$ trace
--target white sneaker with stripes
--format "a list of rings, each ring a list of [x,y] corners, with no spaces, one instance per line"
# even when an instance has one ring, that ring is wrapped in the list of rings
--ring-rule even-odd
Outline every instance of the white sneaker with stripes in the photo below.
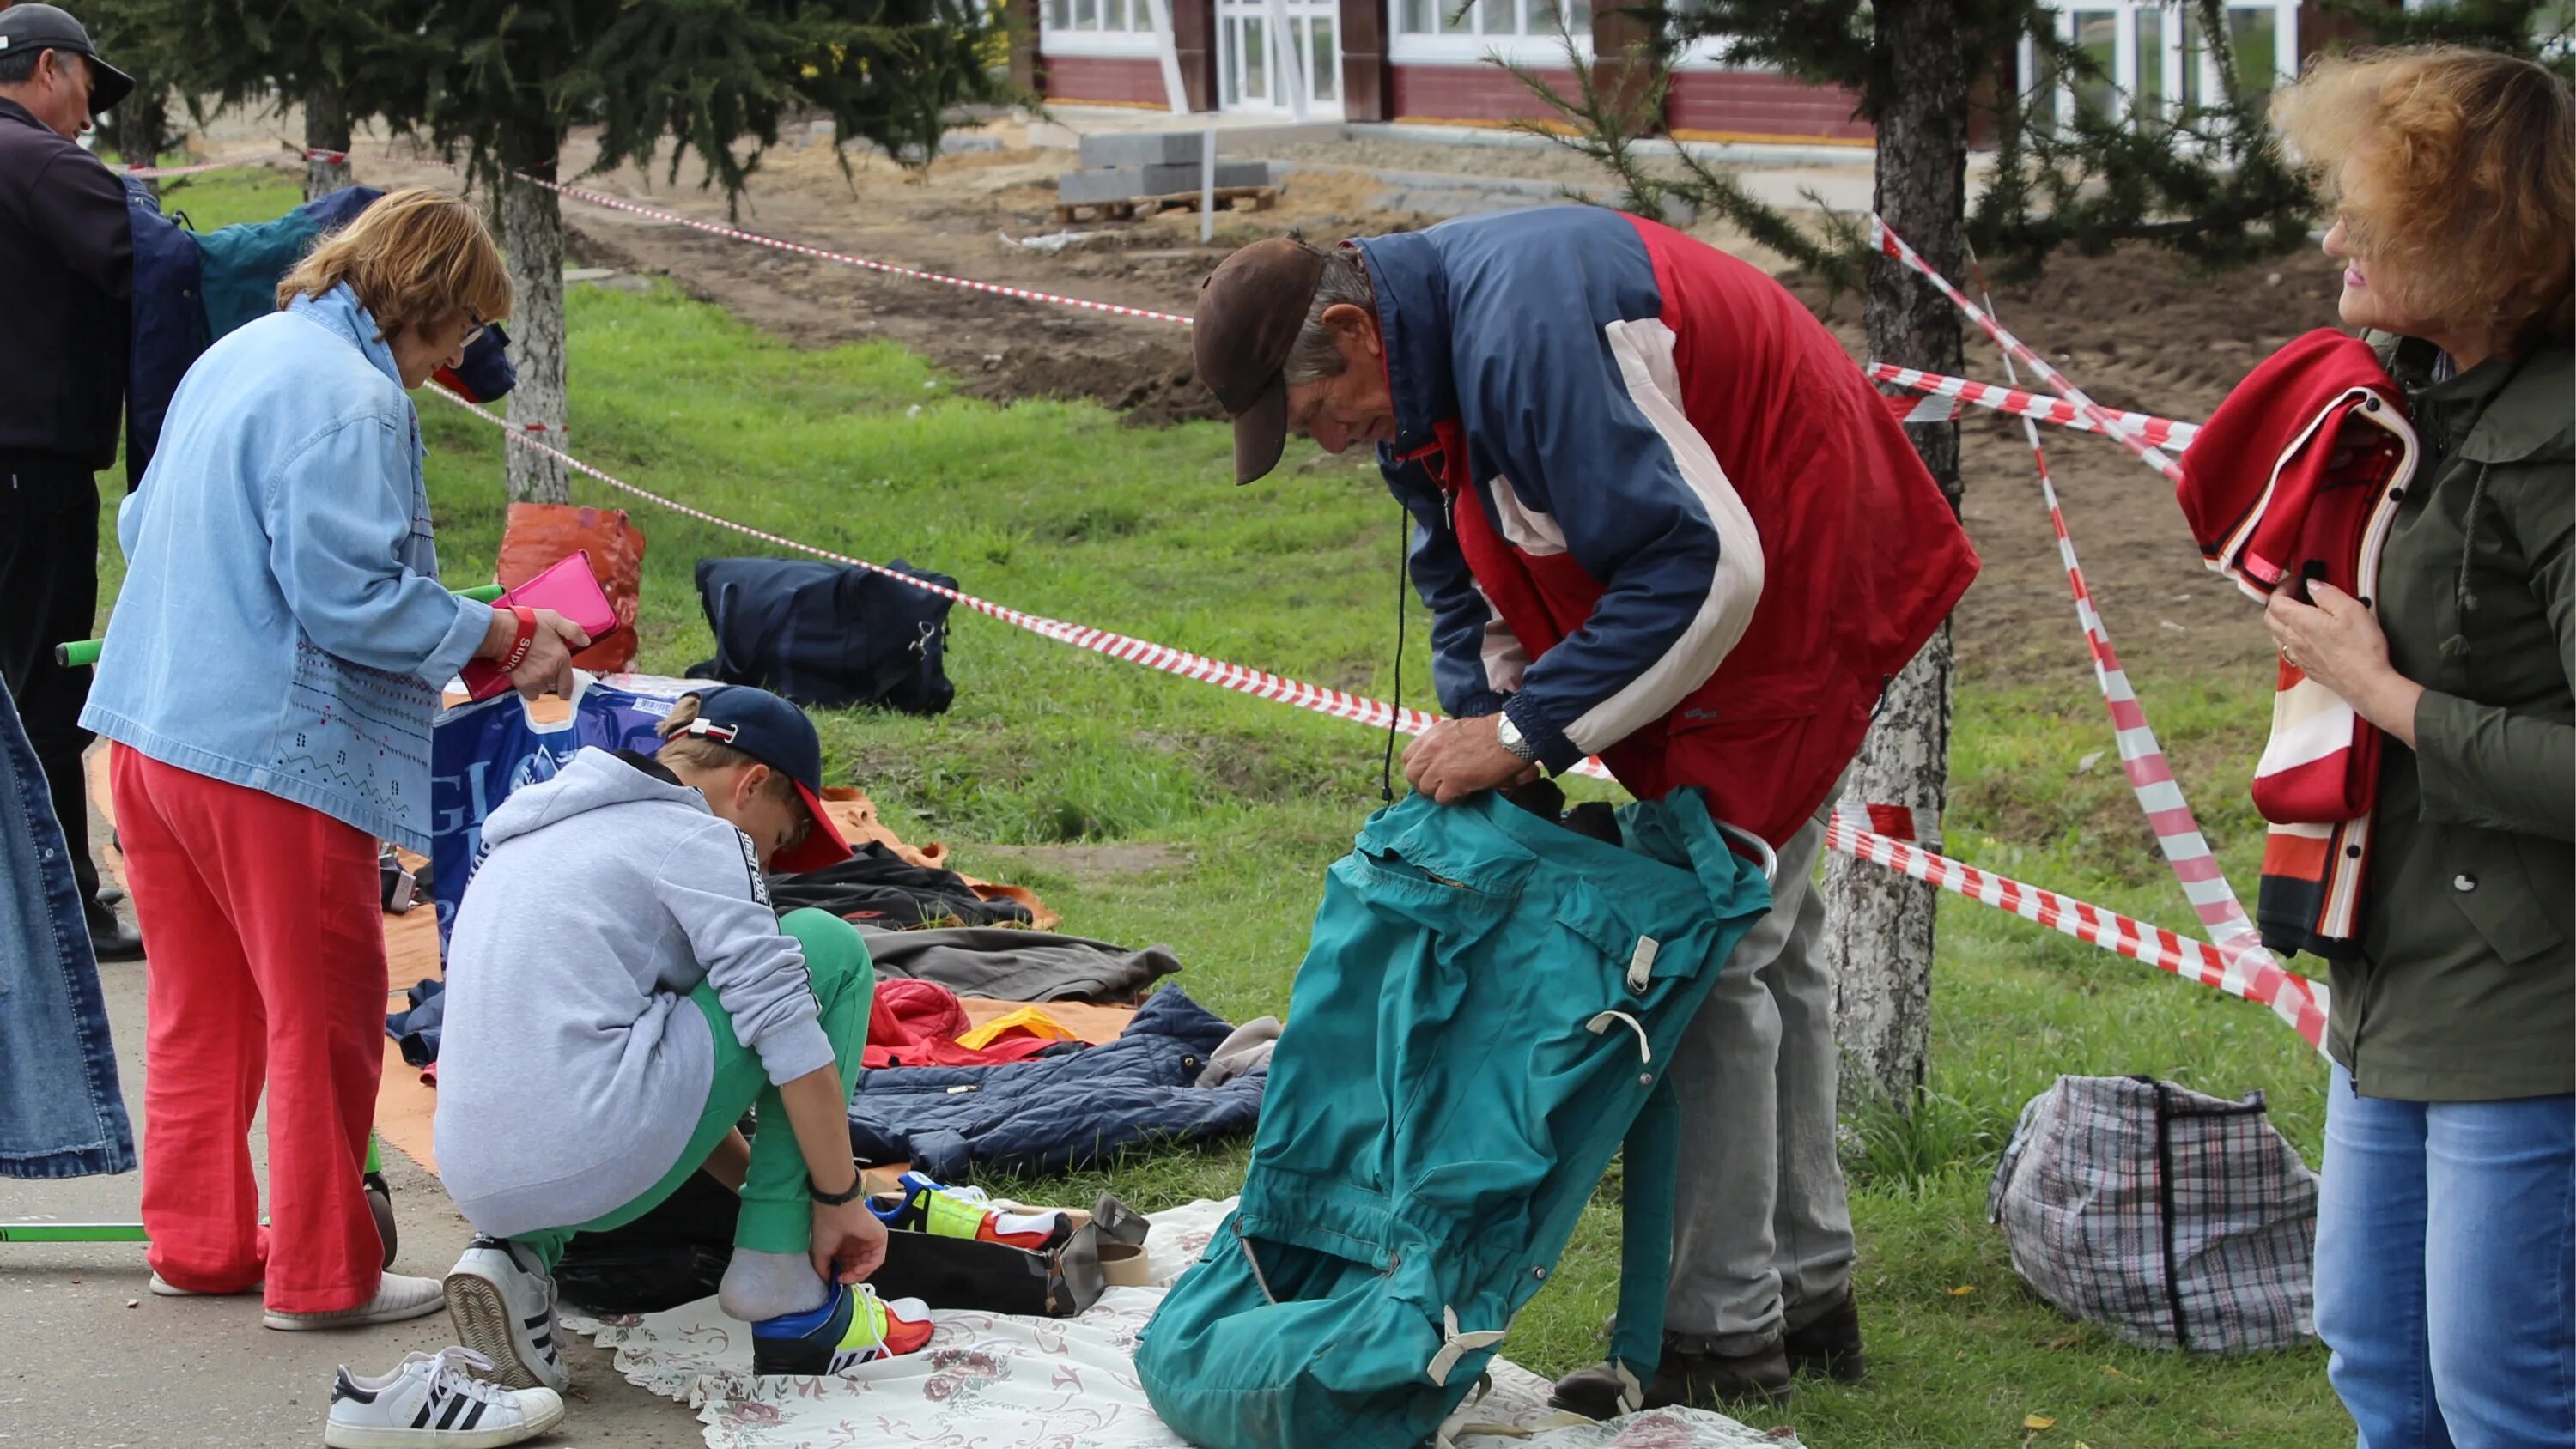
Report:
[[[571,1377],[561,1353],[555,1286],[551,1277],[533,1266],[533,1255],[504,1240],[478,1234],[444,1280],[444,1296],[461,1343],[492,1362],[495,1381],[511,1388],[547,1388],[559,1393],[570,1389]]]
[[[566,1411],[561,1396],[547,1388],[515,1390],[472,1376],[494,1368],[490,1360],[464,1347],[449,1347],[434,1354],[414,1352],[392,1371],[378,1376],[356,1376],[343,1365],[335,1376],[323,1441],[334,1449],[499,1449],[541,1435],[562,1421]]]

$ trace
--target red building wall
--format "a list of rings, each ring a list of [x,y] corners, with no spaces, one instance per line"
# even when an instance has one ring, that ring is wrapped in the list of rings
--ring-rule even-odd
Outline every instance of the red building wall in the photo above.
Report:
[[[1499,121],[1557,119],[1558,113],[1505,71],[1488,64],[1437,65],[1396,63],[1391,67],[1390,112],[1387,118],[1400,121]],[[1559,67],[1538,72],[1561,94],[1572,94],[1576,85],[1574,71]]]
[[[1673,74],[1666,104],[1666,126],[1673,133],[1687,140],[1705,134],[1737,138],[1870,141],[1873,133],[1868,124],[1854,116],[1856,98],[1847,92],[1812,85],[1771,72],[1678,70]]]
[[[1169,103],[1158,59],[1049,54],[1044,57],[1047,96],[1073,102],[1136,104],[1164,107]]]

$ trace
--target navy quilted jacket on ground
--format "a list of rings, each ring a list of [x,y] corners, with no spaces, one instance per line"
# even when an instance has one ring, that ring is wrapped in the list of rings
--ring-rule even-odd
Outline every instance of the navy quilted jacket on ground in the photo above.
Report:
[[[1192,1085],[1231,1026],[1168,986],[1147,1001],[1117,1040],[1070,1055],[990,1067],[889,1069],[860,1073],[850,1111],[852,1150],[863,1163],[905,1162],[945,1183],[966,1183],[980,1172],[1062,1173],[1099,1165],[1131,1146],[1215,1140],[1251,1134],[1257,1123],[1267,1074],[1257,1072],[1209,1089]]]

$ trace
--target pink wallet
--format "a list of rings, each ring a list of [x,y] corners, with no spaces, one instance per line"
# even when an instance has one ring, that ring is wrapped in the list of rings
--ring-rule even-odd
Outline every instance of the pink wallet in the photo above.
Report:
[[[583,629],[595,641],[617,628],[615,611],[593,572],[586,549],[567,556],[503,595],[493,605],[497,608],[520,607],[551,610]],[[459,674],[471,699],[481,700],[510,688],[509,676],[487,660],[471,661]]]

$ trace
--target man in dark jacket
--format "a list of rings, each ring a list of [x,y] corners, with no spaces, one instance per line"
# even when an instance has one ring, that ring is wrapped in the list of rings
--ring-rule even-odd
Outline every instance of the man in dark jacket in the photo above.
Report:
[[[1884,405],[1826,329],[1780,285],[1754,268],[1664,226],[1579,205],[1468,219],[1320,251],[1292,238],[1254,243],[1212,273],[1196,307],[1196,369],[1234,420],[1238,482],[1268,474],[1293,430],[1332,450],[1374,442],[1386,482],[1416,522],[1409,575],[1431,611],[1435,684],[1449,715],[1405,753],[1407,781],[1443,805],[1596,755],[1641,800],[1696,787],[1712,813],[1777,847],[1772,909],[1736,947],[1672,1064],[1670,1079],[1691,1132],[1682,1157],[1664,1353],[1649,1385],[1608,1364],[1560,1380],[1554,1402],[1583,1414],[1786,1394],[1794,1371],[1856,1381],[1864,1370],[1846,1193],[1835,1157],[1836,1058],[1820,902],[1809,885],[1827,814],[1886,684],[1930,637],[1974,576],[1977,561],[1953,514]]]
[[[131,240],[123,188],[106,167],[73,141],[89,123],[132,90],[132,79],[100,60],[80,22],[52,5],[20,4],[0,11],[0,277],[8,281],[11,336],[0,352],[0,602],[0,667],[45,773],[70,852],[97,954],[103,959],[136,959],[142,946],[98,897],[99,881],[90,852],[81,756],[91,737],[78,726],[90,672],[57,666],[52,646],[91,635],[97,603],[98,499],[93,474],[114,464],[123,401],[131,272]]]

